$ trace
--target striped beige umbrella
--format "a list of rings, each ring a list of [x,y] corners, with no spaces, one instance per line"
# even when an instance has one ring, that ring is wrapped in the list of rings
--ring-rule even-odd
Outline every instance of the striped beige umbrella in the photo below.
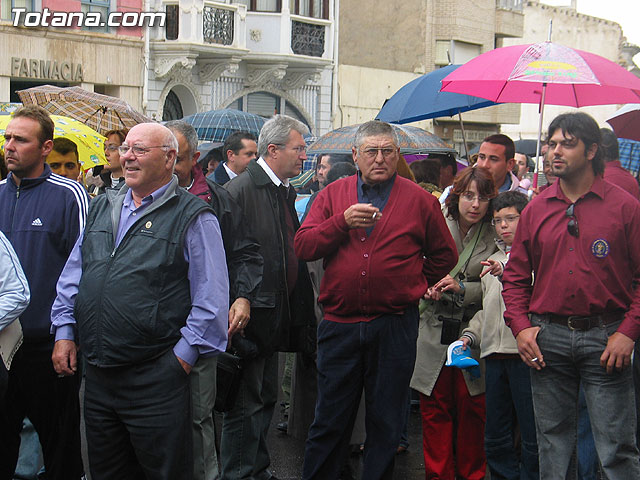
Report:
[[[24,105],[34,104],[42,107],[52,114],[67,116],[87,125],[103,135],[110,130],[130,128],[139,123],[152,122],[148,118],[134,110],[128,103],[118,98],[87,91],[80,87],[59,87],[48,85],[42,85],[17,92]]]

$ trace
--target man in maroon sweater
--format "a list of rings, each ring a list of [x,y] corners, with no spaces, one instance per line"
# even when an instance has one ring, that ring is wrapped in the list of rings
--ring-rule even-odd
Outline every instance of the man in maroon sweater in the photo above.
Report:
[[[397,136],[390,125],[376,120],[363,124],[357,131],[352,153],[360,174],[334,182],[319,193],[295,239],[296,256],[307,261],[325,258],[325,274],[321,283],[319,300],[324,309],[324,318],[318,328],[318,394],[315,419],[306,444],[303,479],[337,479],[344,461],[361,394],[364,387],[366,402],[366,441],[364,455],[363,479],[392,479],[395,454],[404,420],[409,381],[414,367],[419,316],[417,305],[427,288],[448,273],[457,261],[456,247],[448,230],[437,199],[414,183],[395,174],[399,153]]]

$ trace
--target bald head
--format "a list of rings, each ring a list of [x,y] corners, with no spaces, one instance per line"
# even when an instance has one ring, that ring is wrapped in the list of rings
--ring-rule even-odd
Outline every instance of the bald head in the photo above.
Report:
[[[144,123],[134,126],[129,132],[122,146],[128,148],[125,154],[120,157],[126,184],[131,189],[136,203],[168,183],[172,178],[175,160],[177,155],[178,144],[176,138],[168,128],[156,123]]]

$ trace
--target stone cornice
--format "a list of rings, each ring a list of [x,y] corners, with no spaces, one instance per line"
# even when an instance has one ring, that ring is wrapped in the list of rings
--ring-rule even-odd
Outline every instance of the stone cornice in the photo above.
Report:
[[[320,77],[321,69],[290,68],[287,71],[282,83],[283,90],[293,90],[302,86],[308,82],[317,83],[320,81]]]
[[[241,59],[238,57],[232,57],[232,58],[219,61],[198,61],[198,67],[199,65],[198,73],[202,82],[212,82],[218,79],[223,73],[227,72],[230,74],[237,72]]]
[[[247,75],[245,79],[245,86],[250,88],[251,87],[269,84],[278,83],[285,77],[288,64],[273,64],[269,63],[263,64],[250,64],[247,65]]]
[[[170,78],[190,80],[193,67],[196,65],[196,59],[185,56],[178,56],[164,57],[160,56],[155,58],[155,65],[154,72],[157,79]]]
[[[142,38],[131,37],[119,35],[103,33],[97,33],[74,29],[35,27],[14,27],[10,22],[4,21],[0,21],[0,34],[17,35],[22,37],[29,36],[74,42],[98,44],[129,47],[134,48],[142,48],[144,45]]]

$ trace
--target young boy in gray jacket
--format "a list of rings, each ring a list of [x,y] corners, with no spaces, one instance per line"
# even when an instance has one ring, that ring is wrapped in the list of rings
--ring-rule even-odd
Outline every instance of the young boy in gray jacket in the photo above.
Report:
[[[485,359],[486,406],[485,449],[487,461],[492,478],[506,478],[539,479],[536,435],[531,392],[529,367],[520,359],[515,338],[503,318],[505,307],[502,297],[501,276],[509,257],[509,252],[513,243],[520,215],[528,201],[527,196],[517,191],[508,191],[500,194],[491,201],[492,223],[496,231],[498,251],[481,263],[487,267],[481,275],[483,309],[478,311],[462,334],[463,347],[480,345],[481,357]],[[521,440],[521,455],[514,450],[513,428],[516,423],[520,426]]]

